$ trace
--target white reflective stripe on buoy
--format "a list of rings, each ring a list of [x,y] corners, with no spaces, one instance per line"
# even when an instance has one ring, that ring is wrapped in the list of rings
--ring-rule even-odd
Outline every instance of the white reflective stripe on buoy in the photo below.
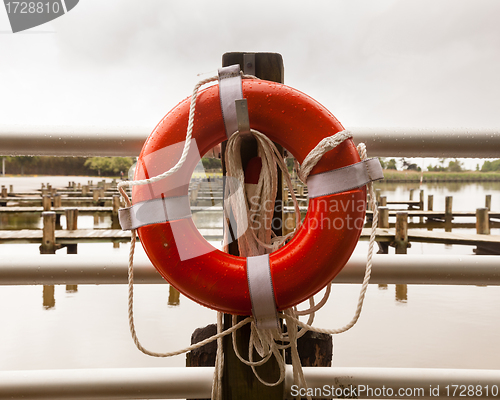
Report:
[[[218,69],[219,85],[219,94],[222,113],[227,137],[229,138],[234,132],[238,131],[238,123],[236,109],[235,100],[243,99],[242,86],[242,79],[240,73],[240,68],[239,64],[229,66]]]
[[[342,192],[363,186],[372,181],[383,179],[383,171],[378,158],[371,158],[352,165],[318,174],[310,175],[307,180],[308,197],[313,198]]]
[[[258,328],[265,329],[270,329],[279,328],[278,318],[270,269],[269,254],[259,256],[247,257],[247,277],[252,307],[252,313],[255,319]]]
[[[191,217],[190,205],[188,196],[178,196],[176,197],[171,197],[159,198],[137,203],[132,206],[127,208],[119,209],[119,219],[122,230],[127,230],[136,229],[142,226],[158,223],[187,218]]]

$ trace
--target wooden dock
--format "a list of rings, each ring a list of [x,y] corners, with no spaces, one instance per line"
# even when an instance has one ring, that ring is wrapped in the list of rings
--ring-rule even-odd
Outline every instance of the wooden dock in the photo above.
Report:
[[[488,235],[469,233],[443,232],[416,230],[409,229],[407,232],[408,242],[419,242],[464,245],[475,246],[485,244],[500,246],[500,235]],[[97,242],[110,242],[114,241],[123,242],[128,242],[130,239],[130,232],[117,229],[80,229],[72,231],[64,230],[55,230],[55,239],[58,244],[67,244]],[[14,230],[12,231],[0,230],[0,243],[41,243],[43,235],[42,230]],[[396,228],[378,228],[376,231],[376,241],[379,242],[391,243],[395,241],[396,235]],[[209,228],[205,229],[199,229],[200,233],[208,240],[218,240],[222,239],[223,232],[222,228]],[[366,241],[370,239],[371,228],[363,228],[360,240]]]
[[[380,213],[379,228],[375,237],[382,251],[387,252],[389,246],[401,245],[399,251],[404,252],[411,242],[420,242],[476,246],[487,254],[500,254],[500,243],[499,236],[489,235],[490,228],[498,228],[500,221],[500,212],[491,210],[491,195],[486,195],[485,206],[474,211],[453,211],[452,206],[452,196],[446,196],[445,211],[434,211],[433,196],[429,194],[427,202],[427,210],[424,210],[424,193],[420,189],[418,201],[413,200],[414,191],[410,190],[409,200],[397,201],[389,201],[376,190],[376,195]],[[6,188],[2,188],[0,215],[5,214],[32,213],[44,215],[44,211],[51,211],[57,227],[62,215],[77,209],[74,207],[62,206],[62,201],[69,205],[79,201],[77,215],[111,213],[113,221],[112,228],[118,228],[117,216],[118,210],[122,205],[116,189],[102,183],[91,192],[90,188],[84,185],[80,188],[72,187],[57,190],[66,193],[62,195],[48,185],[39,192],[7,193]],[[47,228],[51,238],[46,242],[56,246],[74,245],[80,242],[125,242],[130,240],[129,233],[114,229],[78,230],[75,225],[74,230],[65,231]],[[189,192],[192,213],[203,212],[222,212],[222,180],[210,181],[202,181],[191,183]],[[0,243],[42,243],[42,230],[0,231]],[[294,182],[293,189],[298,198],[302,215],[307,211],[307,187],[298,182]],[[223,233],[221,228],[200,229],[203,236],[208,240],[221,240]],[[373,214],[372,210],[367,210],[365,227],[360,240],[367,240]],[[291,219],[290,214],[296,212],[290,202],[290,197],[285,196],[284,214],[289,214],[285,219]],[[468,233],[457,233],[456,228],[476,228],[476,234]],[[404,231],[398,230],[396,225],[404,213]],[[34,202],[42,205],[16,205],[11,202]],[[403,210],[393,208],[399,205],[407,208]],[[431,230],[444,228],[445,232]],[[464,218],[473,220],[470,222],[463,222]],[[396,219],[389,223],[389,216]],[[400,237],[405,237],[403,244]]]

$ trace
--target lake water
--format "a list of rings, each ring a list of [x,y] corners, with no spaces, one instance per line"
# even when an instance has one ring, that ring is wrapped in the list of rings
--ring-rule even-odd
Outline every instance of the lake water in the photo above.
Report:
[[[392,285],[385,286],[370,285],[359,322],[350,331],[334,337],[333,366],[375,367],[411,367],[500,369],[500,306],[500,287],[409,285],[403,295]],[[185,355],[164,359],[157,359],[144,355],[135,348],[128,329],[126,285],[79,285],[76,290],[56,285],[53,296],[45,289],[41,286],[0,286],[0,370],[127,367],[185,366]],[[146,348],[156,351],[171,351],[189,345],[191,333],[197,328],[215,322],[216,313],[194,303],[181,295],[179,305],[169,305],[169,284],[135,285],[135,318],[139,337]],[[454,195],[453,210],[471,211],[484,206],[485,194],[492,194],[492,210],[500,209],[500,183],[468,183],[464,184],[422,184],[425,194],[434,194],[434,210],[444,210],[444,196]],[[317,315],[314,325],[329,328],[344,326],[353,316],[360,285],[338,285],[333,286],[333,293],[327,305]],[[33,177],[29,178],[0,178],[0,185],[13,185],[17,192],[39,188],[41,182],[49,182],[54,186],[64,186],[71,180],[86,184],[88,177]],[[129,244],[122,244],[117,249],[111,243],[78,245],[79,254],[95,254],[127,260]],[[473,254],[473,247],[413,243],[408,254]],[[378,184],[378,188],[391,200],[408,200],[410,188],[419,189],[418,184]],[[1,244],[0,256],[21,253],[40,257],[37,244]],[[79,221],[79,228],[106,228],[110,222],[109,217],[98,219],[83,216]],[[367,242],[360,242],[355,252],[366,254]],[[500,235],[500,229],[493,229],[492,234]],[[139,244],[136,250],[143,251]]]

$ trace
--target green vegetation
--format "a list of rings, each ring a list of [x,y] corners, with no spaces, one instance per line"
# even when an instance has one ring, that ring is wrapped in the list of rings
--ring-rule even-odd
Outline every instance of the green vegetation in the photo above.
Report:
[[[222,168],[222,164],[220,159],[216,158],[203,157],[201,161],[202,161],[202,164],[205,170],[213,170],[220,169]]]
[[[10,156],[5,158],[5,173],[13,175],[22,175],[26,174],[31,175],[92,175],[91,170],[84,165],[86,158],[82,157],[71,157],[27,156]]]
[[[412,181],[419,182],[422,175],[423,182],[448,181],[500,181],[500,171],[496,172],[485,172],[487,173],[476,171],[450,172],[444,171],[424,171],[426,172],[408,171],[384,170],[384,181]]]
[[[500,159],[496,159],[498,160],[490,161],[485,161],[480,171],[485,172],[500,171]]]
[[[459,172],[463,171],[463,167],[462,162],[456,159],[452,160],[450,160],[447,167],[444,166],[446,159],[443,158],[439,160],[440,165],[432,166],[428,166],[427,169],[428,171],[439,172]]]
[[[6,173],[10,175],[84,175],[89,176],[97,173],[98,175],[113,176],[119,175],[122,170],[126,177],[129,167],[135,162],[132,157],[94,157],[90,158],[78,157],[21,156],[5,157]]]
[[[117,175],[123,173],[126,177],[130,167],[133,165],[134,161],[132,157],[93,157],[87,159],[83,165],[87,167],[92,170],[97,172],[99,176],[104,175]]]

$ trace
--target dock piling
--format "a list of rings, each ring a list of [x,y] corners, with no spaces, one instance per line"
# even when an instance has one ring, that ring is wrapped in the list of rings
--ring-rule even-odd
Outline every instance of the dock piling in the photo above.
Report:
[[[476,211],[476,230],[477,234],[483,234],[488,235],[490,234],[488,208],[484,207],[486,208],[477,208]]]
[[[491,194],[487,194],[485,197],[485,207],[489,210],[487,211],[491,211],[491,201],[492,197]]]
[[[397,212],[396,215],[395,238],[395,249],[396,254],[406,254],[409,246],[408,241],[408,212]]]
[[[446,196],[445,199],[445,232],[451,232],[452,228],[453,213],[452,209],[453,201],[453,196]]]
[[[56,213],[53,211],[42,211],[43,225],[43,232],[42,243],[40,247],[40,254],[55,254],[56,249],[55,236],[55,231]]]
[[[379,214],[379,227],[382,228],[388,229],[389,227],[389,208],[386,206],[380,206],[379,208],[378,206]]]
[[[51,196],[49,195],[43,195],[42,198],[42,206],[44,211],[50,211],[52,206],[51,201]]]

